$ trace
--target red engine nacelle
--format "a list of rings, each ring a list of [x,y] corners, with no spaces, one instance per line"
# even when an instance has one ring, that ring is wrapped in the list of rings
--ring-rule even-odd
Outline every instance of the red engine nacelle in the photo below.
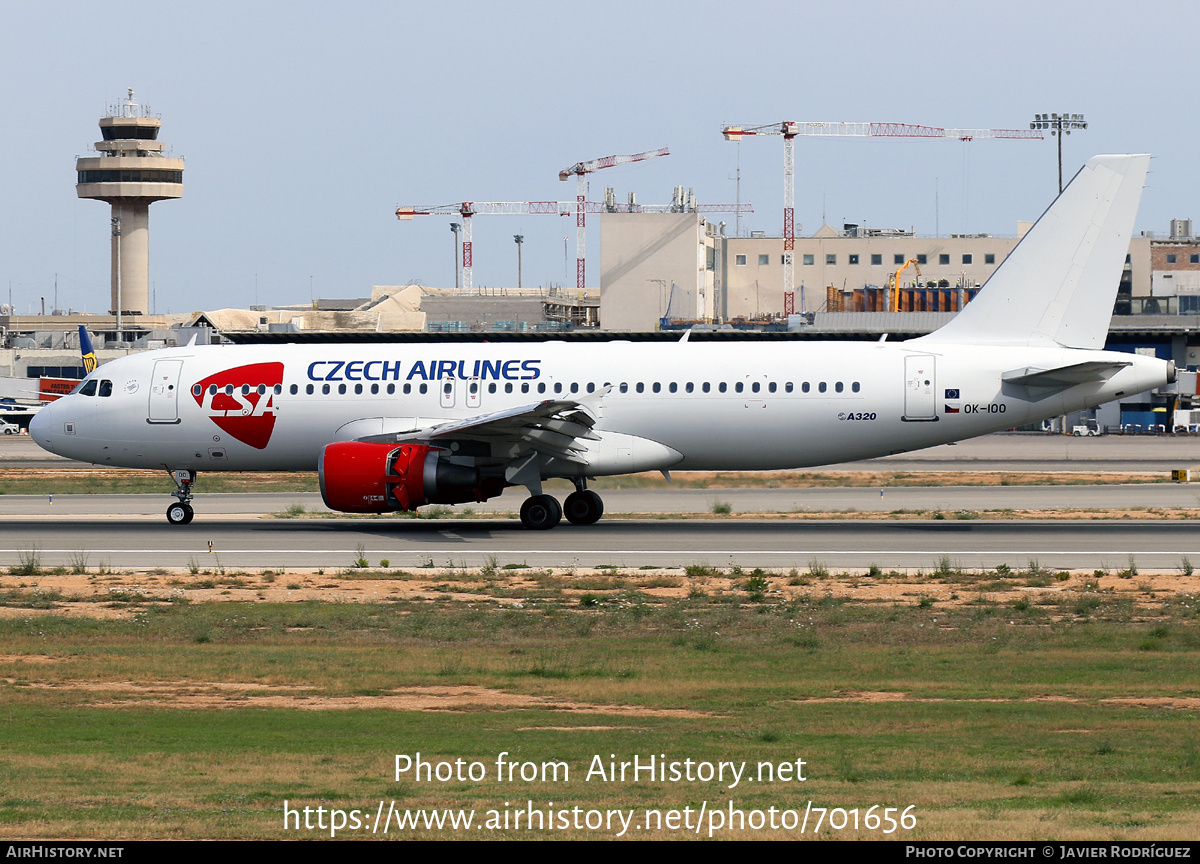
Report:
[[[320,488],[326,506],[336,511],[358,513],[378,513],[402,510],[411,510],[428,503],[450,504],[484,500],[499,493],[505,483],[499,478],[482,478],[477,468],[448,462],[444,457],[445,451],[424,445],[357,442],[338,442],[324,447],[318,465]]]

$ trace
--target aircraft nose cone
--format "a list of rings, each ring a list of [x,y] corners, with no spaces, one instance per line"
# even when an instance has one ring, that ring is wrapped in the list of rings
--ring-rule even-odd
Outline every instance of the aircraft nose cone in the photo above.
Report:
[[[44,449],[50,450],[53,436],[51,431],[54,423],[54,402],[43,407],[31,418],[28,429],[30,435],[36,443]]]

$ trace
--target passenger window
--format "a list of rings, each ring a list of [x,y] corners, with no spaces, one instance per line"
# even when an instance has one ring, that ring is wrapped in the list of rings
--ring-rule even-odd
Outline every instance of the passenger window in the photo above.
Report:
[[[210,395],[215,395],[218,389],[216,385],[214,384],[209,386],[209,391]],[[310,387],[310,393],[311,391],[311,385]]]
[[[793,393],[793,383],[789,381],[785,385],[785,392],[789,393]]]
[[[266,389],[265,384],[260,384],[257,388],[258,395],[265,395]]]
[[[505,384],[504,392],[507,394],[511,394],[513,391],[513,383],[509,382]]]
[[[356,395],[361,395],[363,391],[362,383],[356,383],[355,386],[354,391]]]
[[[326,383],[322,385],[322,395],[328,395],[331,389],[330,384]]]
[[[691,393],[694,391],[694,384],[691,382],[687,382],[685,386],[686,392]]]
[[[554,387],[554,391],[557,395],[562,392],[562,382],[555,382]]]
[[[743,382],[736,382],[735,385],[735,392],[739,393],[743,392],[744,386]]]
[[[776,392],[777,386],[776,382],[770,382],[768,385],[769,392],[774,393]]]
[[[570,392],[573,394],[578,393],[578,382],[572,382],[570,386]]]
[[[657,393],[661,392],[661,384],[658,382],[654,382],[652,386],[653,393]]]
[[[443,385],[443,393],[447,395],[451,394],[453,387],[452,382],[448,381]]]
[[[838,381],[835,385],[835,392],[839,393],[843,392],[844,387],[843,382]]]
[[[478,394],[479,390],[478,383],[472,380],[469,384],[469,394],[474,395]]]
[[[497,391],[497,384],[493,382],[488,385],[488,392],[491,394],[495,394]]]
[[[622,382],[619,386],[619,392],[623,394],[628,392],[628,382]]]
[[[275,395],[280,395],[282,392],[282,384],[277,384],[273,386],[273,391]]]
[[[710,392],[710,382],[703,382],[702,387],[702,392],[706,393]]]
[[[855,381],[852,385],[852,391],[856,393],[860,392],[860,382]]]
[[[644,386],[645,386],[643,382],[638,382],[635,389],[637,393],[644,393]]]
[[[826,382],[820,382],[818,386],[818,392],[825,393],[827,389],[827,385]]]
[[[376,382],[371,385],[371,391],[370,391],[372,395],[377,395],[379,391],[379,386]]]
[[[419,394],[424,395],[428,393],[428,387],[427,383],[421,383],[419,386]]]
[[[589,393],[593,393],[595,390],[595,385],[592,381],[587,384],[586,391]]]
[[[338,387],[338,391],[339,395],[344,395],[347,391],[347,387],[345,383],[341,383]]]
[[[671,382],[669,385],[669,392],[673,393],[677,392],[678,387],[676,382]]]
[[[411,392],[411,384],[406,382],[403,386],[403,393],[408,396]],[[389,385],[389,393],[393,392],[391,389],[392,385]]]
[[[225,395],[232,396],[234,389],[232,384],[227,384],[225,387]],[[326,392],[328,389],[328,385],[326,385]]]
[[[248,384],[243,384],[241,387],[241,395],[248,395],[250,389]]]
[[[395,393],[395,384],[390,382],[387,386],[386,391],[389,396]],[[405,393],[409,392],[409,385],[405,384]]]
[[[718,385],[719,392],[723,393],[727,391],[727,382],[720,382]]]
[[[754,393],[758,393],[760,390],[760,382],[753,382],[751,388]]]
[[[523,383],[521,386],[521,390],[522,394],[530,392],[530,385],[527,383]]]
[[[296,395],[298,392],[298,385],[292,384],[294,385],[290,385],[290,395]]]
[[[314,392],[314,385],[309,383],[306,387],[306,394],[311,396]]]
[[[540,394],[544,394],[546,391],[546,385],[544,382],[540,382],[537,386],[537,392]]]
[[[802,392],[806,393],[810,392],[810,382],[803,382],[801,388]]]
[[[100,382],[98,395],[101,397],[109,397],[112,393],[112,380],[105,379]]]

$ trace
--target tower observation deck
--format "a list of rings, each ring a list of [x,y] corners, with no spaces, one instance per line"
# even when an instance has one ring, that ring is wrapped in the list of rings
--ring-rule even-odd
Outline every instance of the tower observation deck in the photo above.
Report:
[[[127,98],[119,105],[110,107],[110,114],[99,121],[103,140],[95,143],[96,156],[77,159],[77,197],[108,201],[112,207],[112,226],[111,313],[118,315],[143,315],[149,312],[148,239],[148,209],[152,202],[183,196],[184,159],[164,156],[164,144],[157,140],[162,120],[133,99],[133,90],[129,89]]]

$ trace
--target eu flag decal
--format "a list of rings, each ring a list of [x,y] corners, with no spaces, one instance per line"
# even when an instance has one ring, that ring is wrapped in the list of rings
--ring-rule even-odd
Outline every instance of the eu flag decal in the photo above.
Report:
[[[960,398],[960,392],[958,388],[952,389],[945,389],[945,399],[956,400]]]

